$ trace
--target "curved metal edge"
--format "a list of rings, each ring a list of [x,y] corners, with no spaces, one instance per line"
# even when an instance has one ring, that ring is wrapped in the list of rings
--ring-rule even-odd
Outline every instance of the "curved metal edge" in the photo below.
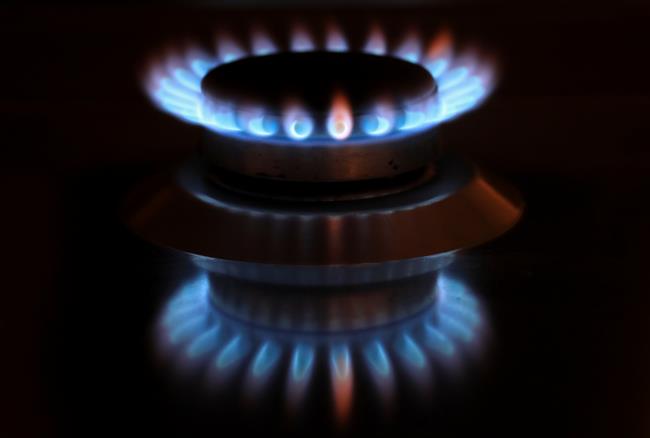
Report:
[[[412,208],[355,210],[353,204],[347,213],[321,211],[308,214],[296,213],[295,209],[279,214],[277,210],[267,212],[232,209],[211,203],[189,191],[175,179],[159,182],[151,181],[132,193],[125,206],[124,217],[131,229],[146,240],[193,255],[217,259],[275,265],[351,265],[413,259],[451,252],[479,245],[495,238],[512,228],[519,220],[523,211],[523,202],[517,190],[505,183],[497,180],[477,169],[463,185],[444,196],[437,196],[428,203],[414,203]]]
[[[418,133],[411,133],[406,140],[404,135],[396,135],[385,138],[372,138],[361,141],[347,141],[340,145],[332,141],[298,143],[294,141],[283,141],[258,139],[252,140],[229,137],[206,130],[202,147],[202,151],[206,158],[215,165],[234,172],[254,177],[294,181],[326,182],[343,181],[354,181],[390,177],[420,168],[435,157],[436,151],[433,130],[426,130]]]

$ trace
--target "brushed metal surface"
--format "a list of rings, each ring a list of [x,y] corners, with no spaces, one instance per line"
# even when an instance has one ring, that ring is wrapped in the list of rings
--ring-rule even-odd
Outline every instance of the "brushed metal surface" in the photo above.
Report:
[[[318,265],[323,266],[377,263],[431,256],[474,246],[495,238],[514,226],[522,215],[523,203],[517,191],[505,184],[487,176],[483,171],[455,156],[448,155],[437,162],[438,176],[416,188],[396,194],[370,199],[320,203],[280,202],[248,197],[231,192],[208,181],[206,164],[198,160],[191,161],[173,178],[150,180],[132,194],[125,207],[125,219],[135,232],[151,242],[197,256],[225,260],[282,265]]]
[[[310,141],[306,144],[295,142],[260,138],[255,140],[224,136],[206,130],[202,146],[205,157],[215,165],[237,173],[257,177],[299,181],[344,181],[363,180],[390,177],[421,168],[434,158],[436,151],[433,131],[429,130],[418,133],[394,135],[381,139],[346,140],[343,144],[332,144],[332,141]]]

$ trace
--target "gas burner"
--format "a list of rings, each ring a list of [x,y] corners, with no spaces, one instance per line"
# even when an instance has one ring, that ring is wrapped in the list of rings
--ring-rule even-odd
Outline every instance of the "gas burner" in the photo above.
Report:
[[[153,99],[164,110],[207,128],[201,152],[170,178],[153,180],[136,190],[126,204],[127,221],[137,233],[156,244],[184,252],[203,273],[164,310],[163,327],[168,340],[190,358],[213,356],[212,372],[225,376],[227,367],[250,356],[250,380],[271,372],[284,355],[290,354],[290,392],[304,385],[304,379],[319,353],[330,360],[337,410],[350,401],[354,357],[362,357],[382,386],[392,379],[392,362],[402,362],[405,368],[430,368],[424,349],[433,343],[451,352],[458,337],[473,338],[482,315],[474,297],[442,273],[459,251],[492,240],[514,226],[521,216],[522,202],[518,192],[435,142],[434,127],[476,106],[493,86],[491,69],[471,57],[453,57],[449,34],[443,31],[425,50],[413,33],[389,55],[387,40],[375,28],[362,49],[351,49],[340,30],[329,28],[323,48],[302,28],[295,28],[286,51],[260,32],[253,33],[250,58],[233,40],[221,38],[214,57],[193,49],[183,56],[166,58],[149,75],[148,88]]]
[[[169,55],[155,62],[149,70],[146,85],[149,96],[161,109],[186,121],[204,126],[209,133],[204,146],[207,155],[220,167],[247,175],[306,181],[343,181],[389,177],[420,167],[423,159],[431,159],[432,128],[476,107],[488,96],[494,85],[493,67],[474,56],[453,54],[450,33],[442,32],[426,46],[415,32],[409,32],[401,43],[389,53],[387,40],[379,27],[372,29],[363,47],[350,47],[343,33],[335,26],[328,26],[323,46],[319,47],[303,27],[295,27],[288,47],[282,48],[260,30],[252,32],[249,51],[232,38],[221,36],[217,43],[217,53],[213,55],[194,47],[181,54]]]
[[[331,25],[326,31],[325,42],[321,47],[304,27],[294,25],[288,47],[282,47],[260,28],[252,31],[248,51],[239,41],[224,35],[219,36],[215,55],[195,46],[179,54],[169,55],[157,61],[149,71],[146,84],[149,95],[160,108],[184,120],[202,125],[221,134],[256,138],[275,137],[304,145],[303,141],[314,139],[344,140],[357,136],[389,136],[399,132],[429,128],[474,108],[488,95],[494,86],[493,69],[489,64],[469,55],[454,55],[450,33],[443,31],[427,44],[414,32],[407,32],[401,43],[391,51],[381,27],[372,27],[363,47],[350,47],[338,26]],[[314,117],[331,117],[329,122],[315,122]],[[331,92],[340,87],[340,95]]]

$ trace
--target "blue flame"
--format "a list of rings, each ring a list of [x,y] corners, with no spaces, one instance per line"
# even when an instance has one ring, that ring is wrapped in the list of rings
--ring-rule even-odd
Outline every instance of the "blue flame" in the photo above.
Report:
[[[299,344],[294,349],[291,361],[291,379],[296,382],[304,381],[311,375],[314,359],[314,348],[305,344]]]
[[[384,135],[392,128],[390,120],[388,118],[378,114],[376,115],[369,115],[362,118],[360,123],[363,130],[367,135],[372,136],[380,136]]]
[[[281,353],[280,347],[274,341],[265,341],[258,351],[253,362],[252,371],[253,375],[257,377],[264,376],[271,372],[279,360]]]
[[[410,33],[405,39],[395,52],[396,56],[412,63],[418,63],[420,59],[421,55],[421,42],[415,33]]]
[[[340,30],[336,25],[331,25],[329,31],[326,38],[326,50],[336,52],[343,52],[348,51],[348,44],[344,36]]]
[[[422,350],[409,334],[405,333],[401,335],[396,343],[395,349],[400,356],[409,364],[417,368],[423,368],[426,363],[426,359]]]
[[[220,352],[217,358],[216,366],[221,369],[228,368],[241,360],[248,354],[248,346],[243,334],[238,334],[231,339]]]
[[[278,47],[269,36],[265,32],[261,30],[257,30],[252,34],[251,38],[252,54],[256,56],[263,56],[275,53],[278,51]]]
[[[348,346],[344,344],[342,344],[331,347],[329,355],[330,366],[336,379],[345,379],[350,373],[352,368],[350,352]]]
[[[249,388],[254,396],[265,389],[264,383],[274,376],[286,376],[287,397],[298,409],[320,358],[325,360],[329,368],[337,414],[343,416],[349,411],[354,386],[353,375],[355,357],[361,358],[382,398],[386,400],[391,399],[394,380],[399,376],[393,369],[394,363],[409,371],[400,378],[417,379],[419,386],[426,384],[427,378],[420,378],[434,372],[433,363],[460,357],[459,352],[475,344],[485,323],[480,303],[463,282],[441,273],[437,281],[437,299],[425,310],[419,314],[396,323],[365,330],[329,333],[315,332],[292,332],[288,330],[267,329],[230,318],[212,305],[209,282],[204,272],[183,285],[164,307],[160,319],[161,344],[181,353],[178,359],[187,366],[209,363],[217,374],[227,377],[236,369],[248,369]],[[281,368],[284,351],[289,356],[285,372],[275,372]],[[319,350],[327,353],[322,357],[317,354]]]
[[[201,81],[212,68],[248,56],[265,56],[282,50],[265,31],[257,30],[251,34],[250,54],[232,37],[222,36],[218,39],[216,54],[208,54],[194,48],[186,52],[182,62],[171,63],[166,59],[160,61],[151,71],[147,86],[151,98],[160,109],[190,123],[201,125],[220,134],[252,138],[263,137],[309,145],[311,140],[322,142],[339,139],[339,131],[324,121],[317,120],[317,115],[301,111],[285,112],[282,116],[269,113],[263,108],[254,118],[247,114],[248,110],[229,103],[206,98],[201,91]],[[343,138],[353,140],[394,135],[428,129],[457,117],[481,104],[493,88],[491,81],[491,66],[467,57],[455,58],[450,49],[432,57],[423,53],[421,39],[411,32],[392,53],[388,53],[385,37],[378,27],[374,27],[360,50],[379,56],[393,56],[421,65],[429,71],[438,84],[438,94],[427,102],[408,103],[383,109],[381,113],[356,113],[348,125],[358,127]],[[299,52],[320,50],[310,32],[304,27],[296,26],[290,39],[289,50]],[[333,51],[358,50],[349,45],[343,32],[333,24],[326,33],[323,49]]]
[[[201,333],[205,325],[205,315],[197,315],[183,321],[175,327],[170,333],[170,340],[172,344],[178,344]]]
[[[247,56],[246,52],[236,40],[229,36],[221,36],[218,40],[217,45],[218,53],[219,57],[223,63],[228,63]]]
[[[364,356],[368,364],[373,372],[381,376],[388,376],[391,371],[390,363],[386,352],[382,342],[375,340],[368,344],[364,349]]]
[[[198,335],[190,344],[187,350],[187,355],[191,358],[198,358],[202,357],[212,350],[213,350],[218,338],[220,328],[218,325]]]
[[[437,329],[432,326],[431,324],[427,323],[424,327],[425,332],[424,335],[424,340],[427,346],[435,352],[441,353],[447,356],[451,356],[455,353],[455,349],[454,345],[450,339],[445,335]]]

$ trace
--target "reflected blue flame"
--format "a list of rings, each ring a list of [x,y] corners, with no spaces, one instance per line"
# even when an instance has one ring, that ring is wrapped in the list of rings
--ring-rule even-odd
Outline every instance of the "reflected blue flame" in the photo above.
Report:
[[[187,350],[187,355],[191,358],[199,358],[204,356],[214,348],[216,344],[220,330],[220,326],[216,326],[199,335],[191,342]]]
[[[216,61],[200,58],[198,58],[189,60],[189,65],[192,70],[199,78],[203,78],[207,73],[218,65],[218,62]]]
[[[384,377],[388,376],[391,372],[391,366],[387,354],[383,345],[380,341],[376,340],[368,344],[364,349],[363,353],[368,365],[373,372]]]
[[[431,74],[437,81],[440,77],[446,70],[449,65],[449,60],[443,58],[430,61],[425,63],[425,67]]]
[[[252,372],[254,376],[261,377],[270,373],[277,364],[281,355],[281,350],[279,346],[272,341],[265,341],[258,351],[253,361]]]
[[[192,71],[181,68],[176,68],[173,72],[173,76],[179,84],[195,92],[200,93],[201,91],[200,82],[201,84],[201,76],[195,75]]]
[[[216,366],[221,369],[228,368],[241,360],[248,354],[248,347],[243,335],[239,334],[232,338],[224,347],[217,357]]]
[[[334,411],[336,416],[339,421],[345,421],[349,414],[351,407],[353,396],[353,368],[350,351],[347,344],[338,344],[330,347],[329,352],[329,363],[334,405]]]
[[[170,340],[172,344],[178,344],[189,339],[201,334],[206,322],[204,315],[198,315],[184,320],[176,326],[174,328],[170,333]]]
[[[350,353],[348,346],[343,344],[344,345],[338,345],[331,347],[329,355],[330,366],[336,379],[345,379],[350,374],[352,367]]]
[[[314,127],[314,122],[306,111],[297,106],[292,106],[285,112],[283,124],[287,136],[294,140],[305,140],[312,134]]]
[[[171,68],[169,60],[163,60],[152,68],[147,86],[150,97],[160,109],[190,123],[200,125],[221,134],[253,138],[262,137],[291,141],[307,146],[311,143],[303,140],[337,141],[339,132],[316,115],[305,112],[298,118],[294,117],[289,120],[283,115],[267,113],[264,108],[257,117],[252,118],[245,115],[246,109],[204,97],[201,88],[201,79],[220,62],[227,63],[248,56],[264,56],[281,50],[265,32],[257,30],[251,34],[251,53],[247,53],[235,39],[225,36],[218,38],[216,54],[212,55],[196,49],[190,49],[183,57],[183,62],[175,62]],[[457,117],[477,107],[487,98],[493,87],[491,79],[491,67],[465,56],[461,62],[449,49],[437,58],[431,59],[422,54],[422,40],[414,34],[408,35],[392,54],[388,54],[386,41],[381,29],[374,27],[362,48],[365,52],[382,56],[395,56],[421,65],[428,70],[438,83],[438,92],[435,105],[423,108],[421,103],[406,103],[399,107],[393,107],[380,114],[360,114],[353,108],[354,118],[348,125],[360,127],[344,138],[353,140],[374,137],[396,135],[428,129]],[[320,49],[309,32],[304,27],[296,26],[290,40],[290,50],[300,52]],[[355,50],[349,46],[344,33],[334,27],[326,33],[325,48],[332,51]]]
[[[442,74],[438,79],[439,91],[444,91],[460,85],[468,78],[469,74],[469,70],[465,67],[457,67]]]
[[[291,361],[291,379],[296,382],[307,380],[311,373],[314,361],[314,349],[310,345],[300,344],[295,347]]]
[[[441,353],[447,356],[451,356],[455,353],[455,349],[454,345],[450,339],[445,335],[431,325],[432,324],[427,323],[424,327],[424,338],[425,344],[435,352]]]
[[[266,116],[260,115],[251,119],[248,123],[248,131],[251,133],[261,137],[265,137],[270,136],[276,133],[279,127],[278,123],[272,118]]]
[[[424,368],[426,361],[424,354],[421,349],[409,334],[405,333],[397,340],[395,349],[405,362],[417,368]]]
[[[416,129],[421,126],[425,124],[427,119],[426,115],[423,111],[413,110],[411,111],[407,111],[404,113],[403,120],[399,128],[401,130],[411,130]]]
[[[172,347],[171,351],[179,352],[178,360],[184,365],[213,364],[212,370],[220,375],[230,376],[234,369],[247,369],[249,374],[248,387],[253,396],[268,387],[265,383],[273,376],[286,378],[288,401],[299,407],[320,360],[325,360],[329,370],[337,416],[345,416],[350,409],[356,382],[353,378],[354,358],[361,358],[382,398],[387,401],[392,397],[395,378],[412,379],[419,386],[428,384],[428,374],[435,372],[434,362],[453,363],[461,357],[461,353],[475,344],[485,323],[480,303],[463,282],[443,274],[439,275],[436,286],[437,300],[422,313],[390,325],[359,331],[329,333],[294,333],[288,330],[273,330],[251,325],[228,317],[212,306],[207,275],[202,273],[182,286],[163,308],[159,321],[162,345]],[[282,362],[283,352],[287,352],[288,360],[284,372],[279,372]],[[393,369],[395,363],[409,373],[396,374]],[[319,349],[327,353],[322,357],[317,355]]]

